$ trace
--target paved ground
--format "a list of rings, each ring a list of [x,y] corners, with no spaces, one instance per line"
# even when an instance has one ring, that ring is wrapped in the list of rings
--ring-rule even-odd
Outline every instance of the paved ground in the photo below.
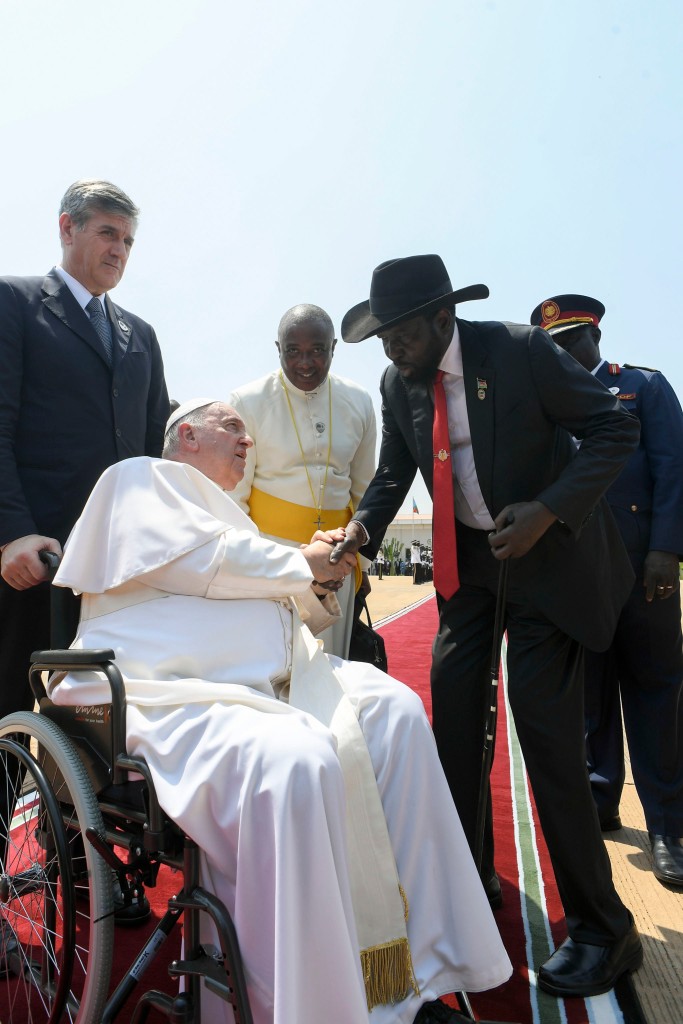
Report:
[[[645,956],[643,967],[634,975],[634,983],[649,1024],[679,1024],[683,1019],[681,1001],[683,970],[683,890],[666,888],[657,881],[651,871],[650,847],[641,806],[634,787],[629,764],[627,760],[627,777],[621,804],[622,831],[604,834],[610,856],[616,885],[620,894],[633,913],[643,941]]]
[[[616,885],[626,904],[631,908],[642,937],[645,951],[644,965],[634,976],[635,986],[649,1024],[680,1024],[683,1019],[682,995],[683,959],[683,890],[667,889],[654,878],[650,865],[649,843],[641,807],[634,787],[628,760],[627,775],[621,807],[622,830],[604,835],[610,856]],[[410,577],[386,577],[381,581],[371,576],[373,589],[367,601],[374,624],[434,592],[432,584],[413,585]]]
[[[418,585],[413,584],[412,577],[398,576],[389,577],[385,575],[381,581],[375,576],[370,577],[372,589],[367,601],[373,624],[435,593],[432,583],[426,583]]]

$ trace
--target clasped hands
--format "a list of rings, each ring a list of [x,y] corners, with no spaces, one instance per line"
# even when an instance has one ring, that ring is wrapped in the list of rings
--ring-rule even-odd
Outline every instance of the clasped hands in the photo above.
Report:
[[[347,575],[355,571],[356,562],[355,553],[345,553],[336,560],[331,558],[335,545],[343,544],[347,534],[343,527],[328,531],[315,531],[310,544],[302,546],[301,550],[308,563],[314,578],[312,586],[315,592],[324,591],[338,591],[342,586]]]

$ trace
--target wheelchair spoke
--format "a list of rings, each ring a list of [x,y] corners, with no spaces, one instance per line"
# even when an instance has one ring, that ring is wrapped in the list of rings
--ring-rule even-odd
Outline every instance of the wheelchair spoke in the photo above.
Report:
[[[3,847],[0,892],[0,964],[4,969],[4,987],[10,991],[11,1015],[28,1014],[28,1021],[49,1019],[58,995],[64,937],[64,922],[61,910],[60,873],[57,852],[50,840],[51,824],[42,808],[40,786],[32,776],[30,767],[12,758],[12,751],[1,749],[0,768],[8,780],[14,775],[13,800],[7,800],[5,807],[13,805],[10,827],[2,829]],[[23,784],[19,785],[17,776],[21,776]]]
[[[82,829],[100,826],[101,817],[86,775],[70,743],[54,724],[36,715],[21,713],[5,718],[0,729],[0,1002],[3,1006],[2,1024],[89,1024],[101,1018],[110,967],[113,927],[109,919],[98,925],[91,923],[92,910],[100,917],[111,911],[111,872],[83,842]],[[74,905],[73,878],[79,879],[89,898],[82,909]],[[92,966],[100,958],[102,978]]]

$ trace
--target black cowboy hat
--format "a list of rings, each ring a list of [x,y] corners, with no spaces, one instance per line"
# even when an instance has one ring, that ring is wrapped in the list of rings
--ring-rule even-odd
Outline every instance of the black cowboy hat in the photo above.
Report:
[[[417,316],[465,301],[488,298],[489,288],[481,283],[454,291],[443,261],[438,255],[419,255],[387,261],[379,265],[373,272],[369,301],[360,303],[347,312],[342,321],[341,331],[344,342],[356,343],[375,335],[381,330]]]

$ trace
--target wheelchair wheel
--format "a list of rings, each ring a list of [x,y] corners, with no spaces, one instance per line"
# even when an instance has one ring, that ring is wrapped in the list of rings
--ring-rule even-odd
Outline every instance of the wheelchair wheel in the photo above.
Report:
[[[113,945],[113,873],[84,836],[88,826],[102,831],[102,818],[89,779],[75,748],[59,727],[42,716],[31,713],[15,713],[0,721],[0,814],[0,858],[0,1003],[2,1024],[94,1024],[101,1019],[109,987]]]

